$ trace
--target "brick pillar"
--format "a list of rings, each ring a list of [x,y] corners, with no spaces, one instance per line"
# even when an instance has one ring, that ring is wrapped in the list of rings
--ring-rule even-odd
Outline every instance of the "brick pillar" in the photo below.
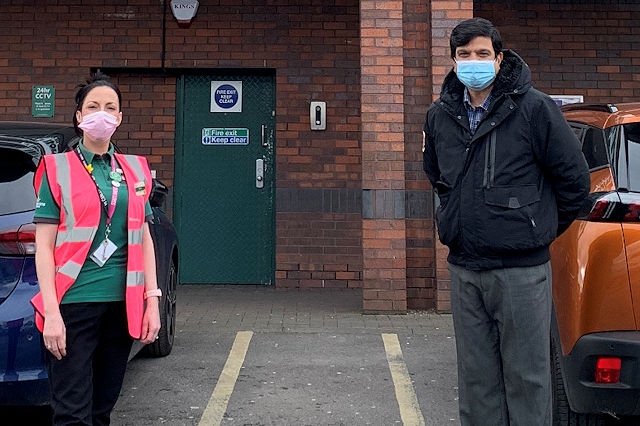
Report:
[[[430,11],[428,2],[421,0],[403,0],[404,79],[405,157],[405,191],[407,266],[407,308],[421,310],[435,309],[436,303],[436,288],[433,207],[432,203],[433,197],[431,187],[423,170],[422,141],[422,130],[426,111],[432,98],[431,69]]]
[[[438,98],[444,78],[452,67],[449,43],[449,38],[451,31],[459,22],[473,17],[473,0],[467,0],[453,1],[449,0],[431,0],[431,52],[432,62],[431,66],[433,100]],[[448,249],[435,238],[436,264],[436,310],[443,312],[450,311],[450,277],[446,260]]]
[[[403,33],[403,16],[402,1],[360,0],[361,58],[361,124],[363,215],[362,227],[363,267],[363,311],[368,312],[405,312],[407,308],[406,291],[406,252],[404,160]]]

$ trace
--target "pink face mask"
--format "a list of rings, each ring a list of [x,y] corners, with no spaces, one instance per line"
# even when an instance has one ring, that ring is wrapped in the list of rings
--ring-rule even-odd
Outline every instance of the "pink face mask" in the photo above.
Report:
[[[78,123],[79,128],[92,139],[99,142],[104,142],[109,140],[118,126],[118,118],[104,111],[99,111],[83,116],[82,122]]]

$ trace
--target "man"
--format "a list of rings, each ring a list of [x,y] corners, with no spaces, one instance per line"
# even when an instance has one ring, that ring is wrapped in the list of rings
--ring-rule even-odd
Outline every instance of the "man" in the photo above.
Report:
[[[515,52],[503,49],[500,34],[490,21],[475,18],[464,21],[454,28],[449,41],[454,67],[445,79],[440,97],[429,109],[424,127],[424,169],[440,201],[436,214],[439,238],[449,249],[448,263],[451,274],[451,301],[457,348],[460,416],[462,425],[487,425],[538,426],[551,425],[550,355],[551,277],[549,245],[576,217],[589,191],[589,173],[577,140],[552,99],[532,87],[530,69]]]

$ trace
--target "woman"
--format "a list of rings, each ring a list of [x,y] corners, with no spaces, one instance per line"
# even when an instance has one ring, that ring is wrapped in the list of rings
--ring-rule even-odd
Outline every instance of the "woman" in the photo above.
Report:
[[[47,365],[51,388],[54,425],[107,425],[121,389],[133,338],[147,344],[156,340],[160,329],[159,302],[161,293],[157,286],[154,249],[147,221],[153,217],[148,200],[151,189],[151,175],[146,160],[141,157],[115,153],[111,137],[122,120],[121,94],[118,88],[99,72],[81,86],[75,96],[76,108],[73,120],[77,132],[82,138],[79,144],[69,152],[45,156],[39,165],[34,182],[38,197],[34,221],[36,225],[36,264],[40,292],[32,301],[36,311],[36,322],[41,332],[47,352]]]

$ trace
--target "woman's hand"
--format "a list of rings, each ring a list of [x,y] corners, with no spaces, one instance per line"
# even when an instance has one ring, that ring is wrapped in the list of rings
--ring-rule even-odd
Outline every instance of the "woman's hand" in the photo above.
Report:
[[[161,324],[160,322],[159,305],[161,301],[161,297],[153,296],[146,299],[145,309],[143,318],[141,338],[140,341],[145,344],[152,343],[157,339]],[[145,222],[143,226],[143,234],[142,245],[144,261],[144,270],[145,284],[148,286],[147,289],[152,289],[157,288],[156,266],[155,259],[155,252],[153,242],[149,228],[149,223]]]
[[[36,251],[35,255],[37,276],[43,301],[44,315],[43,342],[46,348],[59,360],[66,355],[66,328],[60,313],[58,300],[56,295],[55,280],[55,268],[54,251],[57,234],[57,224],[45,223],[37,223],[35,240],[36,242]]]
[[[141,338],[141,343],[146,344],[152,343],[157,340],[161,325],[159,311],[160,297],[150,297],[146,300],[146,304],[143,318]]]
[[[47,315],[45,318],[43,333],[43,338],[46,349],[52,353],[56,359],[61,360],[66,354],[66,328],[60,313]]]

